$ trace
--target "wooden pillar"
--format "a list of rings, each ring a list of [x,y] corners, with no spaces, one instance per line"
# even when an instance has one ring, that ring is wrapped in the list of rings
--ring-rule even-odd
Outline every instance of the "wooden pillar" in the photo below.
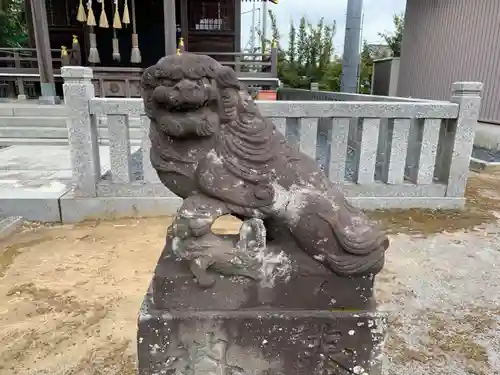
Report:
[[[45,0],[38,0],[34,1],[31,1],[31,11],[32,15],[35,41],[40,78],[41,92],[41,100],[48,102],[54,103],[56,99],[53,69],[47,18],[47,13],[45,4]]]
[[[33,24],[33,20],[32,15],[30,11],[26,11],[25,13],[26,17],[26,21],[28,26],[28,40],[29,46],[30,48],[34,48],[36,44],[35,42],[34,35]],[[31,0],[24,0],[24,3],[25,9],[31,9]]]
[[[165,55],[176,54],[176,11],[175,0],[163,0],[164,16],[164,22],[165,44]],[[189,1],[185,0],[183,1]]]
[[[181,16],[181,31],[182,35],[180,35],[184,38],[185,50],[185,51],[189,51],[189,41],[188,12],[188,0],[181,0],[181,10],[180,8]]]
[[[241,1],[243,0],[233,0],[235,1],[235,5],[234,7],[235,11],[234,20],[234,52],[241,52]],[[253,50],[252,53],[254,52]]]

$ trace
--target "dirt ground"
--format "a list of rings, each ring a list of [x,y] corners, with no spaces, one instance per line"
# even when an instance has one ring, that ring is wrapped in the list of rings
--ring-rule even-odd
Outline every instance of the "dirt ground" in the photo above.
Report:
[[[164,242],[164,237],[170,218],[148,219],[131,219],[109,222],[89,222],[77,225],[53,226],[26,224],[20,232],[0,242],[0,317],[0,375],[84,375],[135,375],[136,316]],[[500,263],[500,227],[497,223],[500,209],[499,175],[473,174],[468,191],[468,211],[460,213],[439,213],[421,210],[378,212],[372,215],[384,222],[390,231],[392,242],[386,267],[378,279],[377,294],[380,308],[391,312],[391,330],[387,344],[387,375],[420,374],[488,375],[499,374],[500,361],[500,282],[498,278]],[[216,224],[219,232],[235,232],[238,228],[238,221],[224,218]]]

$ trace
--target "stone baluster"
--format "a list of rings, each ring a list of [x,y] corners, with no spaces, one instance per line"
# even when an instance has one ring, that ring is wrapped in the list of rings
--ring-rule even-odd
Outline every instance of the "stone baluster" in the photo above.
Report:
[[[464,197],[469,171],[470,158],[472,151],[477,123],[481,104],[481,92],[484,84],[477,82],[459,82],[453,84],[451,102],[459,104],[459,111],[457,119],[451,122],[453,124],[449,138],[452,143],[450,149],[450,156],[449,171],[447,181],[447,186],[446,197]]]
[[[61,74],[64,79],[63,89],[65,105],[68,107],[68,113],[67,124],[71,163],[76,195],[88,197],[97,195],[96,185],[101,175],[98,143],[97,140],[97,128],[95,120],[95,116],[91,116],[89,109],[89,101],[95,96],[94,87],[91,81],[93,77],[92,69],[87,67],[81,67],[67,66],[61,68]]]

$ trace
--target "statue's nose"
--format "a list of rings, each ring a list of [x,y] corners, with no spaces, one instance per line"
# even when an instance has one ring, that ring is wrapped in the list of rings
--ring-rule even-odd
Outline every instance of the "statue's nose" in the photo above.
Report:
[[[196,82],[189,80],[183,80],[179,82],[172,88],[176,91],[177,91],[182,94],[188,93],[200,89],[200,87]]]

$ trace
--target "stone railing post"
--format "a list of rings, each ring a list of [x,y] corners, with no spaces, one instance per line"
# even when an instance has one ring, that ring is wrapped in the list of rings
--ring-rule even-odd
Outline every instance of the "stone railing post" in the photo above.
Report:
[[[97,128],[94,116],[91,116],[89,109],[89,101],[95,96],[94,87],[91,81],[93,77],[92,69],[87,67],[66,66],[61,68],[61,74],[64,79],[63,89],[65,105],[68,109],[68,115],[67,124],[73,180],[76,186],[75,193],[80,196],[96,196],[96,183],[100,177],[100,166],[99,151],[97,139]]]
[[[453,197],[464,197],[469,171],[470,158],[472,151],[481,102],[481,92],[484,84],[477,82],[458,82],[453,84],[451,102],[459,104],[459,111],[457,119],[453,122],[454,124],[451,137],[452,142],[451,147],[451,156],[447,181],[447,187],[446,196]]]

